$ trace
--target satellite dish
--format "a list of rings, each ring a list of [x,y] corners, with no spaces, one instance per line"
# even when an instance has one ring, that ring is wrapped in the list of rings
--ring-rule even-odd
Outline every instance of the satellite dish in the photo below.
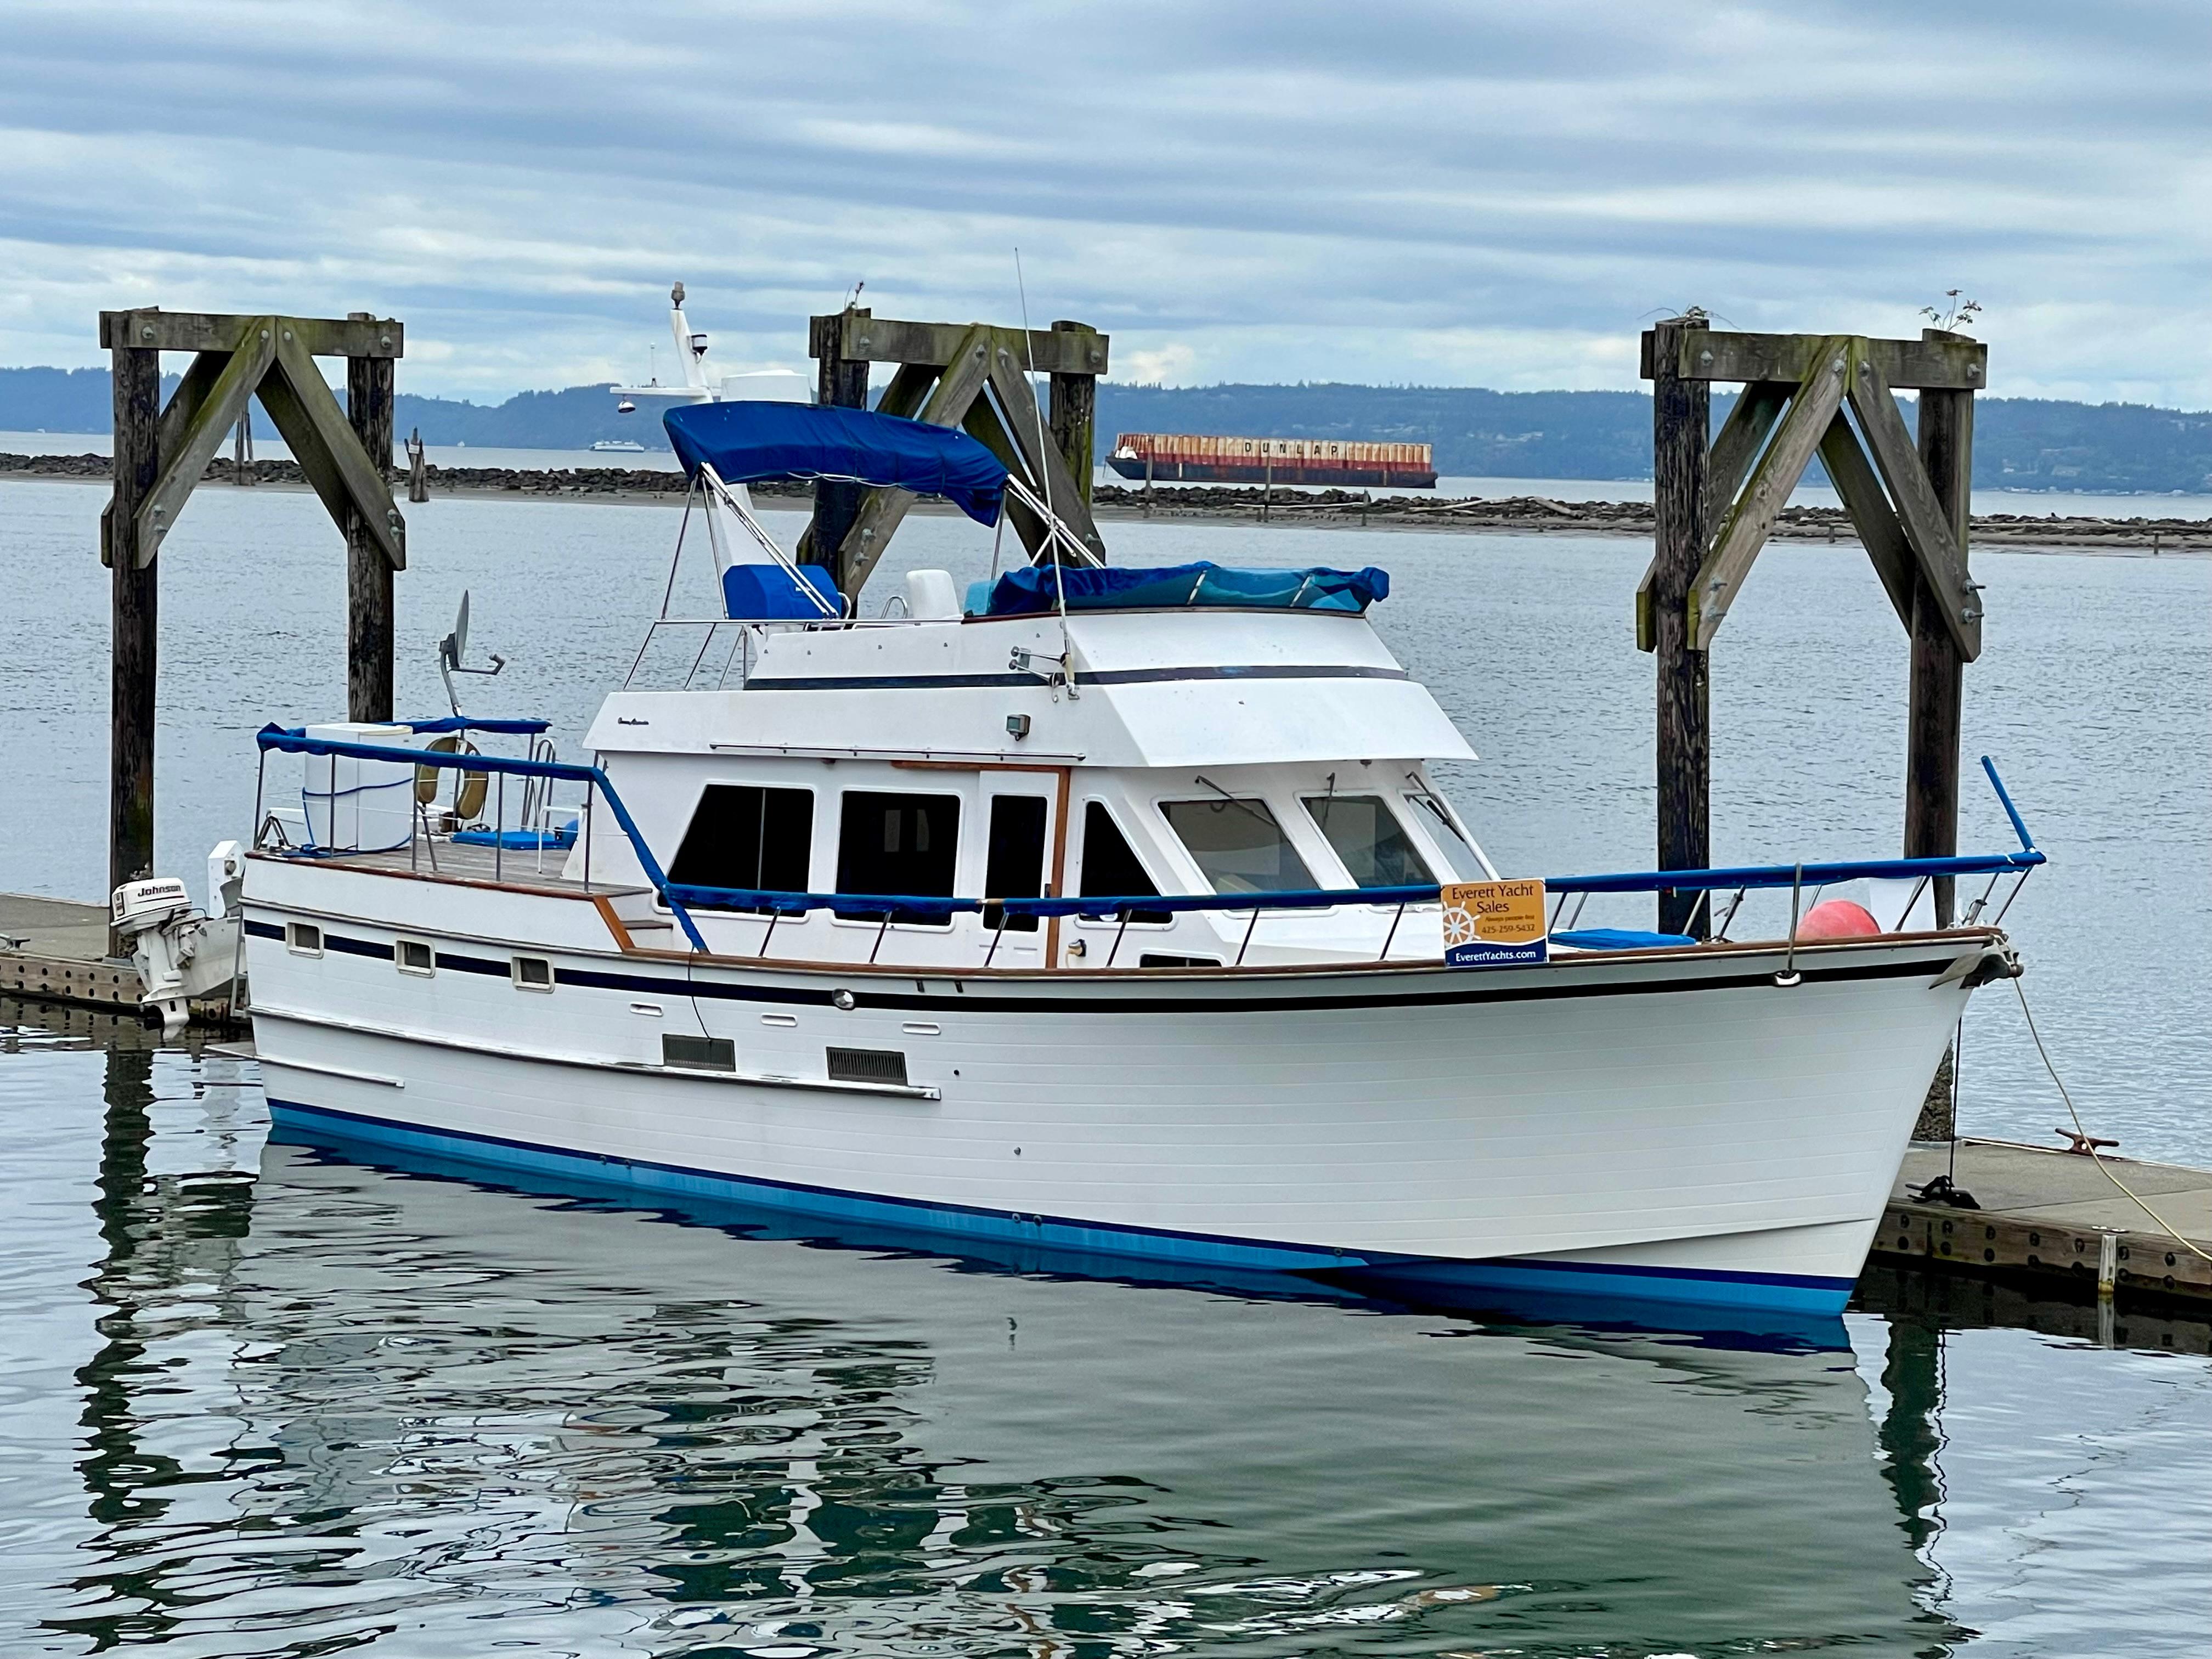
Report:
[[[505,665],[503,658],[492,653],[490,668],[471,668],[465,664],[469,628],[470,597],[468,590],[463,590],[453,629],[440,643],[437,648],[440,669],[453,714],[458,718],[460,714],[453,678],[453,674],[471,674],[490,677],[497,675]]]

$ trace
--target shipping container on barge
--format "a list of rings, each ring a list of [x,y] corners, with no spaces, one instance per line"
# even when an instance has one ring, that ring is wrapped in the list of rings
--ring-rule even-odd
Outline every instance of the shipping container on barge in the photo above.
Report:
[[[1352,487],[1434,488],[1437,477],[1430,444],[1297,439],[1230,437],[1170,434],[1126,433],[1118,434],[1108,464],[1123,478],[1170,483],[1275,483]]]

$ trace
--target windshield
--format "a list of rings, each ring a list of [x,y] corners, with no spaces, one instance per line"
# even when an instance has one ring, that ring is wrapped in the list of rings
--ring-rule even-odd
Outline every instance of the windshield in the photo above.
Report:
[[[1333,794],[1305,797],[1307,810],[1345,866],[1356,886],[1364,888],[1427,884],[1435,878],[1382,796],[1368,794]]]
[[[1263,800],[1224,798],[1162,803],[1163,813],[1217,894],[1311,890],[1317,884]]]
[[[1453,878],[1461,881],[1486,881],[1492,878],[1473,848],[1457,828],[1443,803],[1432,794],[1423,793],[1406,797],[1422,814],[1420,821],[1428,827],[1431,836],[1452,870]]]

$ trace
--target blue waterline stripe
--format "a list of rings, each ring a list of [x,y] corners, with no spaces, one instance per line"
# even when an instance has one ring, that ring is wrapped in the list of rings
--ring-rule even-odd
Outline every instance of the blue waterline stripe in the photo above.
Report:
[[[645,1160],[572,1152],[523,1140],[453,1129],[429,1129],[270,1097],[272,1119],[345,1139],[616,1185],[743,1203],[830,1219],[911,1226],[945,1237],[995,1240],[1112,1255],[1285,1272],[1371,1273],[1379,1279],[1474,1288],[1518,1289],[1831,1314],[1844,1309],[1853,1281],[1820,1276],[1547,1261],[1456,1261],[1265,1242],[1174,1230],[1150,1229],[854,1192]]]

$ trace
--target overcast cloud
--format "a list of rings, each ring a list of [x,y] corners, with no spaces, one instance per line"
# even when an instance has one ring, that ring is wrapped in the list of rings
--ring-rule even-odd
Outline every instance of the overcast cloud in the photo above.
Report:
[[[410,326],[403,389],[477,397],[643,374],[675,277],[726,366],[805,365],[805,316],[835,307],[858,278],[879,314],[1012,321],[1018,244],[1033,321],[1074,316],[1112,331],[1115,378],[1182,382],[1319,379],[1528,387],[1634,386],[1636,332],[1650,315],[1698,302],[1735,326],[1912,332],[1918,307],[1954,285],[1984,302],[1995,392],[2212,405],[2212,166],[2205,149],[2212,8],[2187,3],[1656,6],[1600,0],[1417,5],[1121,0],[1114,4],[483,3],[320,0],[0,0],[0,363],[93,363],[100,307],[388,313]]]

